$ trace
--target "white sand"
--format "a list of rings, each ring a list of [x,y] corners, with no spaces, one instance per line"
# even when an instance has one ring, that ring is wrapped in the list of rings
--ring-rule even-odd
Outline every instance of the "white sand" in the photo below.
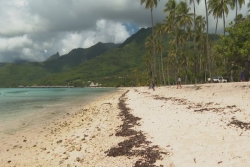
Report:
[[[135,88],[139,92],[131,91],[128,95],[129,98],[128,103],[134,115],[142,118],[140,129],[148,134],[148,138],[156,144],[163,148],[167,148],[171,153],[172,164],[177,167],[190,167],[194,166],[205,167],[221,166],[228,167],[233,167],[250,166],[250,147],[249,143],[250,137],[250,109],[248,105],[250,104],[250,83],[228,83],[226,84],[214,84],[191,86],[185,86],[181,89],[176,89],[176,87],[163,87],[157,88],[155,92],[149,92],[147,88]],[[248,123],[248,130],[233,126],[227,126],[233,119]],[[205,109],[206,108],[211,111],[195,112],[195,110]],[[164,99],[158,100],[154,98],[156,96],[173,99]]]
[[[158,150],[167,154],[161,154],[162,158],[153,165],[172,167],[211,167],[215,166],[234,167],[250,166],[250,111],[249,107],[250,97],[250,83],[243,83],[209,84],[183,86],[182,89],[176,89],[176,86],[156,88],[156,91],[149,90],[145,87],[120,89],[117,93],[108,96],[84,108],[75,105],[75,114],[69,115],[44,127],[38,127],[32,130],[13,135],[1,142],[0,159],[0,166],[15,166],[19,167],[26,166],[75,166],[122,167],[135,166],[135,163],[144,158],[140,156],[126,156],[126,155],[114,157],[106,155],[111,148],[117,148],[119,143],[128,140],[130,136],[115,136],[121,130],[121,126],[125,117],[117,115],[123,110],[118,106],[119,100],[122,94],[129,90],[124,98],[127,107],[133,116],[142,118],[137,122],[141,124],[131,128],[138,132],[141,130],[151,144],[142,145],[138,148],[134,147],[131,151],[146,149],[154,145],[159,145]],[[240,128],[234,125],[228,125],[234,120],[238,120],[247,123],[246,128]]]

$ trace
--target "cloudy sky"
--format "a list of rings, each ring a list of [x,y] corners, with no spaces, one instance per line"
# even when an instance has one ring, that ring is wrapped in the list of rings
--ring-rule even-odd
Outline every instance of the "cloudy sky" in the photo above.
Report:
[[[0,19],[1,23],[0,30],[0,62],[10,62],[22,60],[33,61],[43,61],[57,52],[61,55],[66,54],[71,50],[75,48],[87,48],[99,42],[108,42],[121,43],[132,34],[136,32],[142,27],[149,27],[151,24],[150,15],[150,11],[141,6],[140,0],[0,0]],[[159,22],[163,21],[167,14],[163,12],[164,7],[167,0],[161,0],[154,12],[155,22]],[[197,8],[199,14],[204,15],[204,2],[201,2]],[[214,32],[215,21],[210,16],[210,31]],[[235,16],[235,11],[232,11],[227,18],[227,25]],[[239,13],[246,14],[247,9],[246,4]],[[219,25],[221,30],[222,24],[222,20]]]

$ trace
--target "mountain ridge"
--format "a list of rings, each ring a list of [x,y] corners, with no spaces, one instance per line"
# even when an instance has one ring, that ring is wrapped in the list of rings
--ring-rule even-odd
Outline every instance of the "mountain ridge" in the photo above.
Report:
[[[20,85],[26,86],[37,85],[65,85],[69,82],[74,83],[78,86],[85,86],[82,84],[78,84],[84,82],[89,79],[98,78],[103,78],[106,76],[116,75],[120,75],[125,73],[133,68],[137,66],[141,66],[142,62],[142,58],[144,50],[144,41],[147,36],[146,34],[142,35],[137,35],[143,32],[139,30],[138,32],[132,35],[129,39],[125,40],[122,44],[104,43],[100,42],[88,48],[77,48],[73,49],[68,53],[64,55],[60,55],[58,52],[51,56],[43,62],[25,62],[17,64],[15,63],[5,63],[0,65],[0,87],[16,87]],[[136,51],[140,48],[143,48],[138,51]],[[150,32],[148,29],[148,35]]]

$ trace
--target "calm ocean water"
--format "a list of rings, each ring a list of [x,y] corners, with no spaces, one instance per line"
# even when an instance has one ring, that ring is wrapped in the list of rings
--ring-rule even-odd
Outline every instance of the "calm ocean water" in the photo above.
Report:
[[[6,89],[0,89],[0,135],[8,133],[10,134],[23,129],[27,128],[32,125],[41,124],[47,121],[63,114],[67,113],[74,104],[77,105],[81,104],[83,106],[103,95],[116,91],[116,89],[112,88],[10,88]]]

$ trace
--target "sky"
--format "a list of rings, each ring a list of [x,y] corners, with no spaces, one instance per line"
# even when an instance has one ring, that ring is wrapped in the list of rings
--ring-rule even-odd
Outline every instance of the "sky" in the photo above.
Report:
[[[23,60],[28,61],[36,61],[40,62],[45,60],[52,55],[58,52],[61,56],[76,48],[87,48],[99,42],[108,43],[106,42],[121,43],[141,28],[151,27],[150,10],[145,9],[145,5],[141,5],[139,0],[0,0],[0,19],[1,23],[0,30],[0,62],[14,62]],[[168,14],[163,12],[167,0],[159,0],[157,8],[153,8],[154,22],[162,22]],[[205,9],[204,0],[200,0],[203,1],[197,7],[197,14],[205,15]],[[211,15],[209,18],[209,31],[214,33],[215,21]],[[228,16],[226,23],[227,24],[235,18],[235,11],[232,11]],[[245,15],[247,11],[246,5],[238,12]],[[218,31],[222,33],[222,20],[220,20]],[[246,4],[249,2],[246,0]]]

